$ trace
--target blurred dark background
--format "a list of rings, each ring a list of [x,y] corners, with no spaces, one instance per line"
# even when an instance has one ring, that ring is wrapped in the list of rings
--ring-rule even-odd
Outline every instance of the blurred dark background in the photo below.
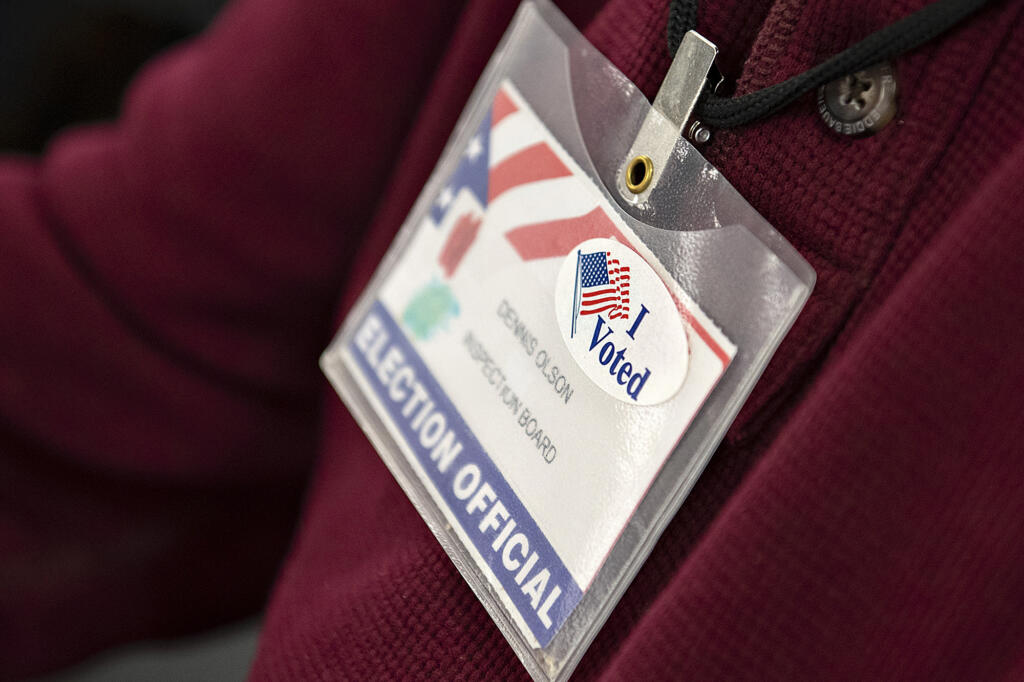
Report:
[[[201,31],[213,18],[226,0],[0,0],[0,153],[39,153],[57,131],[70,125],[113,119],[117,114],[125,88],[143,63],[173,44]],[[252,619],[189,638],[172,642],[137,643],[106,652],[67,671],[41,679],[37,682],[106,682],[110,680],[131,680],[141,682],[241,682],[245,677],[258,639],[259,621]]]
[[[110,119],[117,114],[124,89],[137,69],[154,55],[205,27],[223,5],[225,0],[0,0],[0,151],[39,153],[56,131],[73,124]]]

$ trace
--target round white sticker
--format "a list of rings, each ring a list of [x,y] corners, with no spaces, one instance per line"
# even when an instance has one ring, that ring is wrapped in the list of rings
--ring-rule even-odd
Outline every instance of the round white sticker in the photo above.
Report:
[[[588,240],[580,244],[567,256],[560,269],[555,290],[555,312],[563,338],[573,358],[589,378],[608,394],[627,403],[650,405],[668,400],[680,390],[687,371],[689,351],[683,320],[672,296],[661,279],[640,255],[620,242],[604,238]]]

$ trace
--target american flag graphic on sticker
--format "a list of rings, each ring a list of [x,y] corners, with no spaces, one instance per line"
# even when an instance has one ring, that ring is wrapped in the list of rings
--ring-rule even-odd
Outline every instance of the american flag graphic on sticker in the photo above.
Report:
[[[577,254],[578,264],[578,295],[574,295],[573,306],[573,336],[575,332],[575,320],[578,315],[590,315],[605,313],[609,319],[629,320],[629,296],[630,268],[624,265],[607,250],[584,254],[579,250]]]

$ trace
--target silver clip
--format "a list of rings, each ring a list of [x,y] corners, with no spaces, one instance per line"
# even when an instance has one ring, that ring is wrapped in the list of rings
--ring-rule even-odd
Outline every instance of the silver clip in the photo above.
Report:
[[[704,90],[718,51],[715,45],[691,29],[684,35],[671,66],[619,172],[619,192],[629,203],[637,205],[646,203],[651,193],[656,187],[680,136],[686,134],[696,104]]]

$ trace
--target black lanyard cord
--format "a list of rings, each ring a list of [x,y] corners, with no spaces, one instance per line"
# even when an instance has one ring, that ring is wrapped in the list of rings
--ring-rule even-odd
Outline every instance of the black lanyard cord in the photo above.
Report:
[[[710,127],[729,128],[747,124],[774,113],[788,105],[804,94],[838,78],[851,74],[920,46],[948,30],[969,15],[984,7],[991,0],[939,0],[877,31],[851,47],[806,71],[781,82],[749,94],[734,98],[721,98],[708,91],[698,105],[694,116]],[[671,55],[675,55],[684,34],[689,30],[696,28],[698,0],[671,0],[667,31],[668,45]]]

